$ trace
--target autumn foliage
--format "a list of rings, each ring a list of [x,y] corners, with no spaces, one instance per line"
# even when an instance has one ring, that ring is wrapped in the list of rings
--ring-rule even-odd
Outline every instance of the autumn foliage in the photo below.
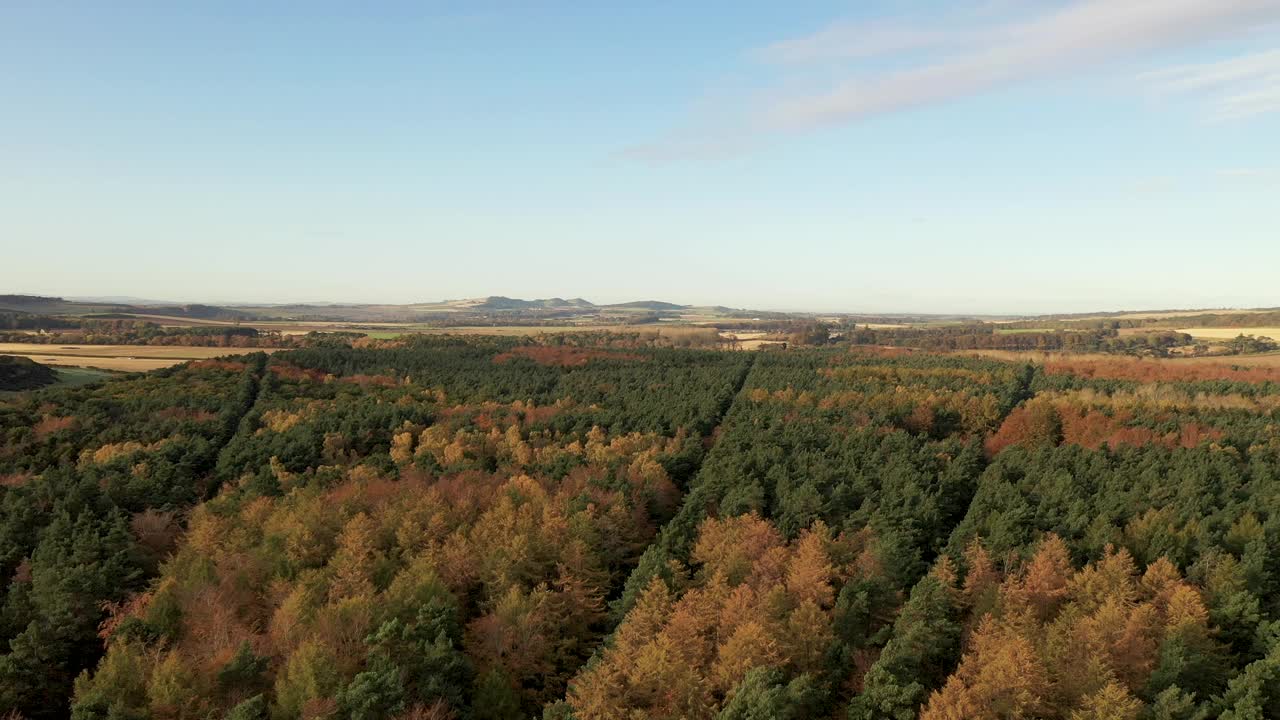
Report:
[[[1153,678],[1166,688],[1180,681],[1184,686],[1196,684],[1195,663],[1213,663],[1222,652],[1209,621],[1209,613],[1200,590],[1188,583],[1168,560],[1160,559],[1141,571],[1127,551],[1109,548],[1101,560],[1074,571],[1067,547],[1057,536],[1049,535],[1024,567],[997,581],[981,563],[973,563],[983,579],[965,584],[964,601],[979,610],[956,672],[928,699],[920,720],[978,720],[1017,717],[1138,719]],[[981,597],[990,588],[996,589],[992,597]]]
[[[987,439],[985,446],[989,457],[1012,445],[1029,447],[1071,444],[1091,449],[1156,445],[1169,448],[1194,448],[1203,443],[1220,441],[1225,433],[1190,417],[1176,418],[1176,429],[1164,430],[1143,424],[1136,409],[1114,406],[1102,408],[1089,407],[1079,402],[1038,398],[1012,411],[993,435]],[[1170,413],[1158,413],[1172,418]]]
[[[641,336],[558,338],[403,337],[394,341],[322,343],[0,400],[0,710],[16,708],[29,720],[113,718],[168,720],[703,718],[735,720],[1003,718],[1177,720],[1265,718],[1280,714],[1280,470],[1280,387],[1259,373],[1116,359],[1040,365],[902,350],[823,348],[752,353],[651,347]]]
[[[1227,362],[1216,363],[1182,362],[1175,360],[1145,360],[1116,358],[1104,360],[1049,359],[1044,364],[1044,371],[1051,375],[1061,374],[1074,375],[1086,378],[1100,378],[1138,381],[1143,383],[1164,382],[1183,382],[1224,380],[1252,383],[1271,382],[1280,382],[1280,367],[1250,366],[1233,365]]]
[[[833,670],[826,666],[826,655],[834,639],[833,610],[837,587],[875,567],[868,536],[835,536],[820,522],[789,544],[768,521],[749,515],[734,518],[706,520],[700,528],[689,571],[680,570],[681,581],[675,591],[660,579],[653,580],[619,629],[599,662],[573,682],[568,701],[580,720],[633,717],[638,713],[650,718],[714,718],[751,671],[764,668],[781,670],[788,676],[821,676]]]

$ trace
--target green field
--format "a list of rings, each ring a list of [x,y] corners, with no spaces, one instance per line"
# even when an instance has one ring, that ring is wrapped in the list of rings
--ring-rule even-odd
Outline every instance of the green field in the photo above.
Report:
[[[53,386],[62,387],[69,387],[80,386],[98,382],[109,378],[117,374],[108,371],[91,368],[71,367],[63,367],[54,369],[58,376],[58,382]]]
[[[64,387],[77,387],[95,383],[113,377],[116,373],[90,368],[67,367],[63,368],[53,368],[58,377],[57,381],[45,388]],[[14,397],[25,391],[0,391],[0,399]]]

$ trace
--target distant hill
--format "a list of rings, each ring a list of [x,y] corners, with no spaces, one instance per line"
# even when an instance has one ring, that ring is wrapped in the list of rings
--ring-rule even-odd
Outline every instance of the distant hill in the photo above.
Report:
[[[57,374],[50,368],[23,357],[0,355],[0,391],[18,391],[34,389],[57,382]]]
[[[574,309],[578,310],[593,309],[597,307],[592,303],[580,298],[576,298],[568,300],[561,298],[554,298],[527,300],[498,296],[490,296],[486,298],[449,303],[453,305],[473,310],[490,311],[548,309]]]
[[[676,311],[688,309],[690,306],[654,300],[647,300],[643,301],[636,301],[624,303],[619,303],[602,306],[608,309],[635,309],[655,311]]]
[[[44,296],[13,294],[0,295],[0,310],[8,310],[34,314],[66,314],[70,315],[97,312],[127,311],[130,306],[105,303],[81,303],[54,296]]]
[[[498,295],[476,298],[405,304],[375,304],[327,302],[271,304],[237,303],[227,306],[149,300],[127,295],[68,298],[59,297],[11,294],[0,296],[0,309],[35,314],[79,316],[109,314],[152,315],[196,320],[228,322],[238,320],[298,319],[358,321],[413,321],[427,319],[432,315],[475,314],[512,314],[525,313],[539,317],[564,316],[589,316],[604,312],[626,313],[643,312],[658,313],[687,311],[691,306],[656,300],[646,300],[600,305],[580,297],[567,298],[559,297],[524,299]]]
[[[230,322],[257,319],[258,315],[250,312],[222,307],[197,304],[190,305],[138,306],[118,306],[110,308],[107,312],[98,312],[94,306],[86,306],[78,312],[63,311],[64,314],[77,314],[87,318],[100,319],[114,319],[135,318],[148,321],[163,322],[163,318],[185,319],[189,321]]]
[[[2,294],[0,298],[0,309],[17,311],[35,314],[60,310],[71,303],[60,297],[13,294]]]
[[[177,306],[183,303],[162,300],[158,300],[129,296],[72,296],[65,299],[71,302],[97,304],[129,305],[134,306]]]
[[[198,319],[219,320],[245,319],[253,316],[249,313],[224,307],[199,304],[189,304],[175,307],[163,306],[154,309],[160,314],[171,315]]]
[[[512,321],[634,322],[637,315],[652,314],[668,321],[670,314],[679,313],[739,320],[776,320],[804,316],[839,317],[851,322],[870,323],[1033,321],[1058,322],[1113,319],[1123,321],[1142,321],[1146,324],[1211,323],[1229,327],[1272,326],[1275,319],[1261,315],[1279,313],[1280,308],[1127,310],[1036,315],[1005,314],[1001,315],[962,314],[771,311],[713,305],[687,305],[653,299],[599,305],[581,297],[517,298],[502,295],[398,304],[327,301],[277,303],[234,302],[223,305],[178,302],[127,295],[76,296],[68,297],[12,293],[0,295],[0,311],[52,316],[81,317],[106,314],[153,316],[184,319],[191,325],[243,321],[397,322],[502,324]]]
[[[162,302],[144,304],[90,300],[74,300],[61,297],[12,294],[0,295],[0,309],[38,315],[66,315],[77,316],[111,314],[159,315],[195,319],[229,321],[254,317],[251,313],[218,306],[199,304],[170,304]]]
[[[26,307],[65,302],[63,298],[58,297],[16,294],[0,294],[0,305],[7,307]]]

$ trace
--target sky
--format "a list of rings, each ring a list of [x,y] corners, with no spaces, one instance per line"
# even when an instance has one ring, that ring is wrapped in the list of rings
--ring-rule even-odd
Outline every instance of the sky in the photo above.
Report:
[[[768,309],[863,312],[1020,313],[1280,305],[1280,0],[922,0],[627,2],[263,2],[77,2],[6,0],[0,4],[0,292],[218,302],[338,301],[404,303],[493,295],[583,297],[600,303],[645,299]]]

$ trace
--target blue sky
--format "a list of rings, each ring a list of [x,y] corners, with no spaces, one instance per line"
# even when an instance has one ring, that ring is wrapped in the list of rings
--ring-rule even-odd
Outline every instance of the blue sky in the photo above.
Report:
[[[1012,312],[1280,305],[1280,0],[1019,0],[855,2],[451,3],[79,3],[42,1],[0,4],[0,291],[74,295],[128,295],[179,300],[411,302],[485,295],[586,297],[599,302],[647,298],[765,308],[861,311]]]

